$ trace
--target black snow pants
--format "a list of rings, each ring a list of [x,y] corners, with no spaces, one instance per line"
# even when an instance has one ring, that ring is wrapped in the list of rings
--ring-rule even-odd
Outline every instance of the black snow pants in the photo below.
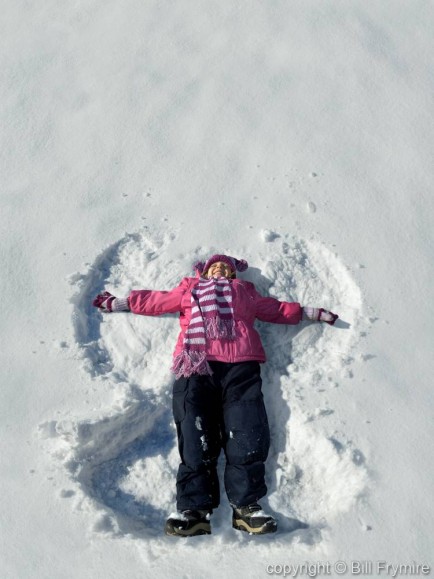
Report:
[[[213,509],[219,505],[220,498],[219,483],[216,468],[220,450],[224,449],[226,459],[224,482],[229,502],[234,506],[245,506],[255,502],[266,494],[267,490],[264,479],[265,471],[264,463],[268,454],[270,439],[268,423],[261,387],[260,364],[255,361],[238,363],[209,362],[214,374],[210,376],[194,375],[188,378],[176,379],[173,389],[173,412],[177,430],[179,451],[181,460],[177,476],[177,510],[194,509]]]

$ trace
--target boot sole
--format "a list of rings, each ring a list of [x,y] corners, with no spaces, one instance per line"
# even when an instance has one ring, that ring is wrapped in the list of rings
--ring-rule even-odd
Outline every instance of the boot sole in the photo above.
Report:
[[[166,525],[165,530],[165,534],[169,536],[178,536],[185,537],[192,536],[207,535],[211,534],[211,529],[210,524],[204,523],[199,523],[188,529],[183,529],[179,527],[176,527],[170,524]]]
[[[242,519],[233,519],[233,527],[234,529],[250,533],[251,534],[264,534],[273,533],[277,531],[277,523],[274,521],[269,521],[260,527],[252,527]]]

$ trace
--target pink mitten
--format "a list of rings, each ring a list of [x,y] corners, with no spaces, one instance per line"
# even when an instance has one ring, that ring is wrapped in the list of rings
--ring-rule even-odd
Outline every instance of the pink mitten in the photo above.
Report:
[[[338,315],[324,309],[320,308],[319,321],[327,323],[330,325],[334,325],[336,321],[339,317]]]
[[[309,320],[314,321],[319,321],[327,323],[330,325],[334,325],[339,316],[333,313],[322,308],[315,308],[307,306],[308,307],[303,307],[304,317]]]
[[[101,294],[98,294],[96,298],[92,302],[93,306],[97,307],[107,313],[125,311],[130,311],[129,298],[117,298],[108,292],[106,291]]]
[[[113,301],[117,298],[107,291],[106,291],[101,294],[98,294],[94,300],[93,299],[92,305],[101,309],[105,312],[113,312]]]

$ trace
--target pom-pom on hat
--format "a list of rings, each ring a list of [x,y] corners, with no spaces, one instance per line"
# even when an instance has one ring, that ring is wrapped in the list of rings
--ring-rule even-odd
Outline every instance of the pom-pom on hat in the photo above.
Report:
[[[215,254],[209,258],[206,262],[200,261],[194,264],[194,267],[199,274],[202,274],[206,272],[212,264],[220,261],[226,263],[231,269],[234,273],[237,271],[241,272],[246,270],[248,268],[248,264],[246,260],[239,260],[233,257],[227,255],[221,254]]]

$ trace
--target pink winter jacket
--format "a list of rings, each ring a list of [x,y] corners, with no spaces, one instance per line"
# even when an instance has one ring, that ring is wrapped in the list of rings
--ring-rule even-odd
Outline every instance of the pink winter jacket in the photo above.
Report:
[[[264,297],[259,294],[252,283],[242,280],[235,279],[231,280],[236,333],[238,337],[235,341],[227,340],[207,340],[207,359],[211,361],[238,362],[253,360],[265,363],[266,357],[258,332],[254,329],[255,318],[266,322],[297,325],[302,319],[302,308],[299,303],[283,302],[271,297]],[[180,313],[181,332],[178,338],[174,353],[174,357],[180,353],[183,347],[183,339],[191,317],[191,290],[198,283],[199,278],[185,277],[178,286],[170,291],[139,290],[131,292],[128,300],[131,311],[137,314],[155,316],[168,313]]]

